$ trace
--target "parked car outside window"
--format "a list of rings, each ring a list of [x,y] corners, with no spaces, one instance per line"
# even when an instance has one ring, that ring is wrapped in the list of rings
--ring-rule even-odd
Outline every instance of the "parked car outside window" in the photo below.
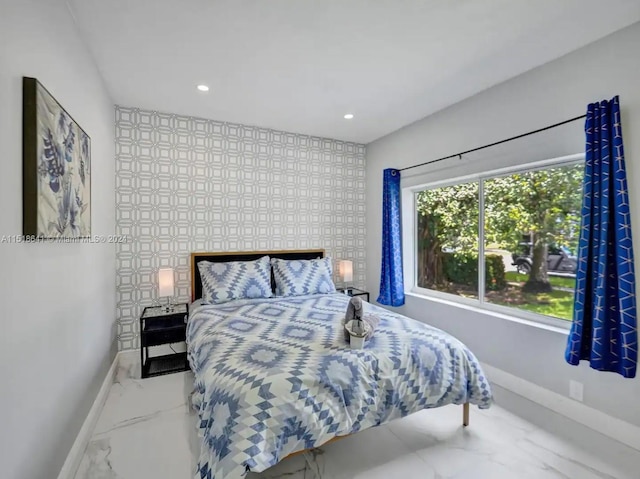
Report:
[[[577,269],[577,257],[573,255],[570,249],[563,246],[549,245],[547,252],[547,270],[551,272],[575,274]],[[517,252],[512,253],[512,265],[516,267],[517,271],[522,274],[529,274],[532,267],[533,247],[532,243],[523,242],[518,245]]]

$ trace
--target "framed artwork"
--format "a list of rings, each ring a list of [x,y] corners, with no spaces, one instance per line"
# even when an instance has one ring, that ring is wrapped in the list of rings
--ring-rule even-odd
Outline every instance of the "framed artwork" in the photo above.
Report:
[[[34,78],[23,77],[23,235],[45,239],[90,237],[91,228],[91,151],[90,138],[48,91]]]

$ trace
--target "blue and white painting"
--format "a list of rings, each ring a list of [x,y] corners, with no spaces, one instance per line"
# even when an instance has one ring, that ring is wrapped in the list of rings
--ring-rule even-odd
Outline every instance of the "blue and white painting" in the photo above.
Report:
[[[37,112],[37,196],[37,233],[39,237],[54,238],[86,237],[90,235],[91,160],[90,151],[90,138],[38,81],[36,98]]]

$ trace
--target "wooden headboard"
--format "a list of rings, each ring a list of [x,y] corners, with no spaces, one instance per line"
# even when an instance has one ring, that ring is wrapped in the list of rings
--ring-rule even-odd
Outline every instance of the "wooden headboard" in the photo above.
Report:
[[[249,261],[254,260],[266,255],[273,257],[287,260],[324,258],[325,254],[325,249],[316,249],[312,250],[267,251],[251,252],[205,252],[191,253],[191,290],[192,302],[202,297],[202,284],[200,274],[197,263],[201,261],[217,262],[240,261]],[[275,292],[275,286],[272,272],[272,288]]]

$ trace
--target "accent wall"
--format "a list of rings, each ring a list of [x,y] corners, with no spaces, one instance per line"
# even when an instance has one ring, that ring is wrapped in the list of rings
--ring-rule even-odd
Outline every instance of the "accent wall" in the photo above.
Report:
[[[145,306],[159,303],[157,295],[157,269],[171,267],[175,272],[175,301],[188,301],[190,297],[190,252],[220,252],[323,248],[334,260],[334,277],[337,282],[336,261],[342,259],[353,260],[354,286],[364,286],[366,269],[365,234],[365,149],[364,145],[249,126],[123,107],[116,107],[116,160],[117,232],[124,241],[117,246],[117,313],[119,349],[139,348],[139,315]]]

